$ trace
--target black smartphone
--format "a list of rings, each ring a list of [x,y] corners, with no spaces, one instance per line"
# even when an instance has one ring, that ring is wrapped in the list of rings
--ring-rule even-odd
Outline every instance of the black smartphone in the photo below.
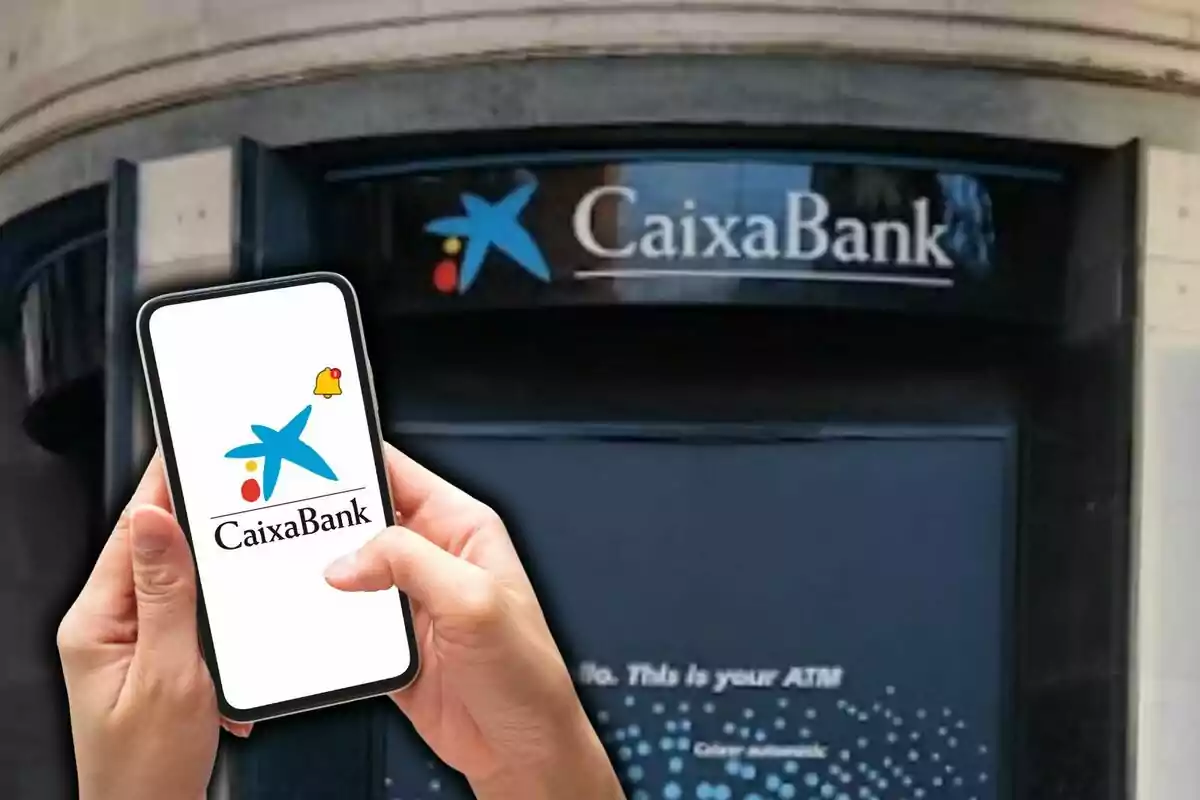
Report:
[[[138,313],[137,330],[156,434],[164,460],[174,512],[190,542],[197,569],[201,645],[213,679],[221,713],[232,721],[251,722],[356,700],[406,688],[420,668],[408,597],[398,590],[352,594],[328,586],[322,574],[334,559],[354,551],[395,521],[375,398],[356,295],[348,281],[332,272],[311,274],[167,294],[148,301]]]

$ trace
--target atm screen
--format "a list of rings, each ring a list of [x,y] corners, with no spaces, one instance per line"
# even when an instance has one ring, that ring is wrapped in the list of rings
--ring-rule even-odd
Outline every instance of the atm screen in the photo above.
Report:
[[[743,441],[729,438],[475,435],[466,427],[460,435],[401,435],[398,445],[498,508],[509,525],[585,703],[631,797],[637,800],[923,800],[999,800],[1005,796],[1004,740],[1011,658],[1008,641],[1012,535],[1012,443],[1009,430],[871,430],[804,438],[760,435]],[[402,722],[388,734],[386,780],[390,799],[471,796],[420,748]]]

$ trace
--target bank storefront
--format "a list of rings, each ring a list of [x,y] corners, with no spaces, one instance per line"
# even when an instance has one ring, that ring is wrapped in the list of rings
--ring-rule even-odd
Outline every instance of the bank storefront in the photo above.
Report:
[[[1132,371],[1127,314],[1073,292],[1082,278],[1122,287],[1129,261],[1091,259],[1096,219],[1117,220],[1098,234],[1107,247],[1124,248],[1131,175],[1120,153],[1052,152],[974,144],[939,152],[820,146],[784,147],[771,143],[725,148],[675,135],[669,147],[497,149],[485,143],[422,149],[401,143],[271,150],[251,142],[190,157],[210,162],[116,166],[107,213],[112,318],[127,319],[143,296],[165,288],[326,268],[347,275],[360,295],[387,438],[495,506],[507,519],[592,718],[634,800],[1039,798],[1066,784],[1080,797],[1105,797],[1119,779],[1127,713],[1122,664],[1129,635],[1122,568],[1130,518],[1118,510],[1099,522],[1080,503],[1126,481]],[[470,797],[464,784],[422,747],[398,712],[381,700],[267,724],[226,748],[220,780],[232,798],[349,797],[407,800]],[[111,503],[118,501],[148,444],[131,341],[118,324],[107,344],[104,469]],[[201,218],[160,179],[182,169],[229,170],[229,253],[225,261],[166,251],[147,225]]]

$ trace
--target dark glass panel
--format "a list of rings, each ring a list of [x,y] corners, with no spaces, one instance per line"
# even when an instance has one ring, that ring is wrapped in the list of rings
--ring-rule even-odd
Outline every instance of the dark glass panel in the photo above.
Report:
[[[398,309],[453,309],[564,304],[664,303],[740,303],[875,308],[1047,321],[1058,312],[1065,209],[1062,183],[1056,174],[996,168],[983,164],[912,162],[867,156],[732,156],[630,154],[530,157],[525,160],[401,166],[379,177],[331,185],[325,208],[325,243],[333,261],[365,291]]]

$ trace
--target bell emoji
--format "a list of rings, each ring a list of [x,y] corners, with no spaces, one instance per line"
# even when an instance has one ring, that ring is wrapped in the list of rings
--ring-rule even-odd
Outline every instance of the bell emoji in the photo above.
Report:
[[[319,395],[329,399],[333,396],[342,394],[340,387],[341,370],[336,368],[324,368],[316,377],[314,395]]]

